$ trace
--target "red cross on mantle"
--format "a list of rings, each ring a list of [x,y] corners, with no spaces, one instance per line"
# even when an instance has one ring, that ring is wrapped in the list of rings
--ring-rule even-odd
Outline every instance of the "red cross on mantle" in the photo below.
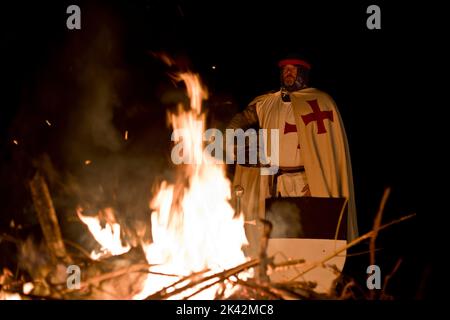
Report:
[[[284,134],[292,133],[296,133],[297,131],[297,129],[296,124],[291,124],[285,121]]]
[[[313,100],[306,101],[311,107],[313,111],[312,113],[305,115],[301,115],[302,119],[305,124],[305,127],[309,123],[313,121],[317,121],[317,129],[318,127],[317,134],[327,133],[324,123],[324,119],[328,119],[333,122],[333,112],[331,111],[321,111],[319,106],[318,103],[317,99]]]

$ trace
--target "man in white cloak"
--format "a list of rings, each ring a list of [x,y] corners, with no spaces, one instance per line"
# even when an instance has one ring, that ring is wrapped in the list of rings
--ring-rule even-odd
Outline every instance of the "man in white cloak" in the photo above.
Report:
[[[317,89],[308,87],[308,77],[311,66],[308,62],[297,57],[290,57],[279,61],[281,86],[279,91],[257,97],[248,105],[244,111],[234,116],[228,127],[232,129],[245,129],[257,125],[263,129],[278,129],[278,157],[268,155],[272,160],[276,159],[277,172],[273,175],[264,175],[258,165],[237,164],[233,184],[244,188],[244,192],[241,199],[241,209],[248,224],[246,229],[250,244],[258,244],[260,235],[253,226],[261,219],[265,217],[265,200],[271,196],[292,197],[300,197],[305,196],[347,198],[347,240],[351,241],[358,236],[358,232],[351,165],[347,140],[340,114],[334,101],[329,95]],[[271,138],[267,137],[265,148],[269,154]],[[258,247],[253,247],[252,255],[257,254]]]

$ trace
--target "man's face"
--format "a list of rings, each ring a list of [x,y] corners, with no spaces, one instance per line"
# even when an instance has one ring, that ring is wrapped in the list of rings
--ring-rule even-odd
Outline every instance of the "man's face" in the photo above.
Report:
[[[290,86],[294,85],[295,81],[297,77],[297,67],[293,65],[289,64],[287,65],[285,65],[282,69],[282,79],[285,86]]]

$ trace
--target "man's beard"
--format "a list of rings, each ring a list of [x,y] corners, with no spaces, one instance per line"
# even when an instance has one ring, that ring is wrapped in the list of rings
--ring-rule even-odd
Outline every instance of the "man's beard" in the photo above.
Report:
[[[290,85],[286,84],[286,82],[283,83],[283,87],[286,91],[291,92],[299,90],[303,88],[304,87],[303,80],[302,82],[300,78],[298,78]]]
[[[307,85],[308,81],[308,74],[307,70],[304,70],[300,68],[298,68],[297,75],[291,85],[287,84],[285,80],[283,76],[281,74],[280,76],[281,88],[281,92],[283,101],[288,102],[290,101],[289,93],[303,89],[309,86]],[[294,78],[294,77],[289,76],[286,80]]]
[[[305,87],[303,82],[299,76],[293,83],[292,85],[287,85],[283,80],[283,84],[281,88],[281,96],[283,101],[285,102],[289,102],[291,101],[290,98],[289,93],[303,89]]]

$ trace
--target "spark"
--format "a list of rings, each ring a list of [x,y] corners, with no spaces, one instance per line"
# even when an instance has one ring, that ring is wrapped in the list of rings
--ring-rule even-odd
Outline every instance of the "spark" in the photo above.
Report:
[[[128,140],[128,130],[126,130],[124,135],[124,139],[127,140]]]
[[[91,164],[91,160],[85,160],[84,164],[85,162],[85,165],[87,165]]]
[[[45,120],[46,124],[49,126],[51,126],[51,124],[49,120]]]
[[[19,144],[17,140],[13,140],[13,142],[16,146],[17,145]]]

